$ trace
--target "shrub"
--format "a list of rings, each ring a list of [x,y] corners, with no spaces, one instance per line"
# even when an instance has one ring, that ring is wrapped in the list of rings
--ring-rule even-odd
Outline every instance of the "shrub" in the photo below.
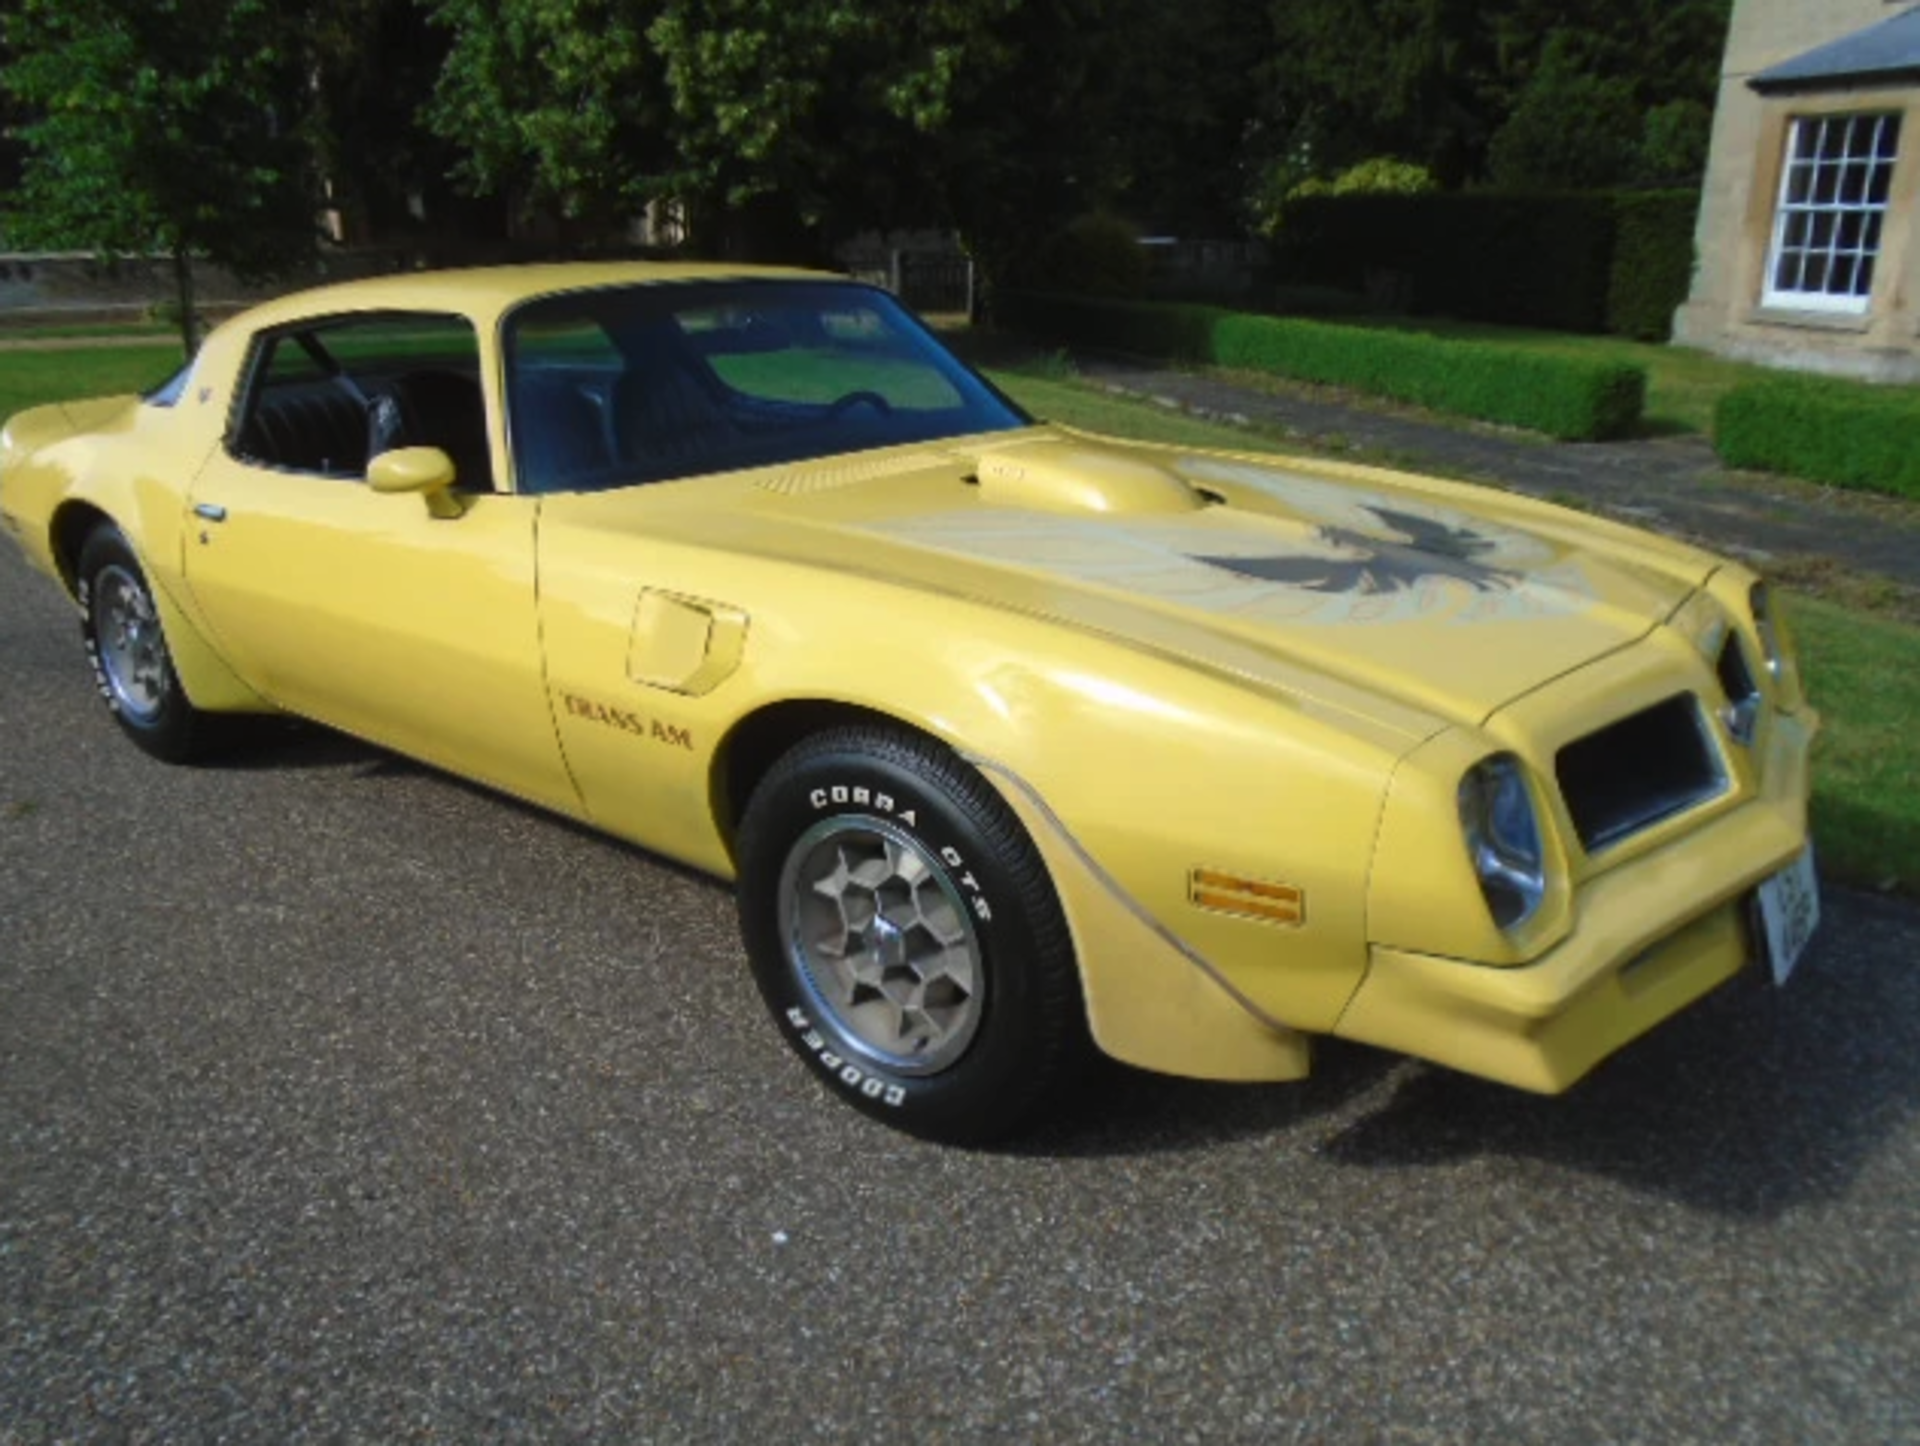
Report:
[[[1449,340],[1414,333],[1236,313],[1208,307],[1107,303],[1079,298],[1013,293],[1001,297],[1000,321],[1007,327],[1077,344],[1233,366],[1359,390],[1465,416],[1530,428],[1564,439],[1597,439],[1631,432],[1644,407],[1646,375],[1639,367],[1554,356],[1498,344]]]
[[[1026,279],[1026,283],[1049,291],[1134,300],[1145,293],[1149,275],[1149,262],[1132,227],[1108,213],[1089,213],[1074,219],[1043,242]]]
[[[1670,337],[1673,314],[1689,295],[1694,268],[1694,236],[1699,207],[1699,195],[1689,189],[1620,194],[1614,198],[1615,231],[1606,310],[1607,331],[1650,341],[1665,341]]]
[[[1282,161],[1270,167],[1249,199],[1256,232],[1271,238],[1281,232],[1291,206],[1297,201],[1332,196],[1429,194],[1437,191],[1437,183],[1427,167],[1387,155],[1363,160],[1329,180],[1318,176],[1296,179],[1300,171],[1293,163]]]
[[[1784,473],[1838,486],[1919,498],[1920,494],[1920,389],[1871,385],[1802,377],[1784,377],[1738,385],[1719,399],[1714,418],[1714,444],[1721,458],[1730,466]]]
[[[1709,106],[1691,98],[1672,101],[1647,111],[1635,170],[1641,183],[1656,186],[1699,186],[1704,176],[1710,150],[1713,113]]]
[[[1276,250],[1276,272],[1283,284],[1323,286],[1370,294],[1414,312],[1581,332],[1607,331],[1663,339],[1673,310],[1684,301],[1693,266],[1693,226],[1699,198],[1692,192],[1509,193],[1484,192],[1401,195],[1320,196],[1291,202]]]
[[[1220,308],[1194,304],[1155,304],[1108,302],[1082,297],[1021,291],[1000,291],[995,300],[994,322],[1007,330],[1083,346],[1190,361],[1211,361],[1211,334],[1218,320],[1232,314]]]
[[[1495,185],[1503,190],[1586,189],[1609,187],[1627,180],[1639,156],[1644,122],[1628,81],[1596,74],[1578,55],[1568,32],[1556,32],[1505,123],[1494,133],[1488,147],[1488,167]]]
[[[1278,266],[1285,280],[1373,293],[1417,312],[1586,332],[1604,328],[1613,225],[1608,195],[1442,193],[1426,195],[1323,196],[1292,202],[1279,238]]]

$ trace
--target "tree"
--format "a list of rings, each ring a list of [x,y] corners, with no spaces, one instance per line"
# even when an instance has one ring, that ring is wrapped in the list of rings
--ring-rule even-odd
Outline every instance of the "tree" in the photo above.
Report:
[[[464,173],[480,190],[512,192],[531,208],[548,207],[589,235],[612,230],[654,200],[679,200],[708,222],[707,245],[723,240],[727,219],[781,212],[815,230],[881,223],[938,210],[939,140],[952,121],[957,96],[1006,59],[1006,39],[996,29],[1024,0],[939,0],[895,9],[847,0],[435,0],[433,14],[454,36],[430,117],[436,129],[465,148]]]
[[[1557,33],[1508,120],[1493,136],[1487,161],[1493,183],[1507,190],[1600,189],[1628,180],[1637,160],[1643,123],[1628,82],[1591,73],[1575,60],[1575,43],[1566,33]]]
[[[1625,95],[1637,144],[1646,112],[1681,100],[1711,106],[1732,0],[1377,0],[1363,7],[1348,0],[1272,0],[1251,169],[1273,189],[1276,170],[1289,185],[1312,176],[1327,177],[1367,155],[1395,154],[1423,163],[1447,186],[1470,182],[1488,173],[1491,143],[1534,93],[1535,103],[1520,132],[1538,137],[1556,123],[1539,98],[1539,87],[1578,77],[1607,110],[1601,136],[1609,173],[1622,171],[1613,154],[1619,96]],[[1550,47],[1556,47],[1558,72],[1541,81]]]
[[[109,253],[164,254],[173,260],[183,343],[191,354],[197,344],[191,259],[201,255],[246,277],[271,276],[311,254],[315,195],[304,126],[310,77],[302,67],[291,18],[266,0],[19,0],[6,32],[12,59],[3,82],[29,119],[19,132],[27,151],[22,182],[6,227],[14,243],[87,247]]]
[[[341,239],[352,243],[405,231],[416,234],[454,217],[471,224],[464,201],[455,194],[448,176],[460,160],[459,150],[425,126],[421,113],[446,60],[450,39],[416,0],[326,0],[310,5],[303,42],[311,58],[313,119],[310,129],[318,172],[324,177],[329,209],[339,216]]]
[[[612,231],[655,199],[670,198],[673,155],[662,65],[646,35],[661,8],[660,0],[431,0],[433,17],[452,37],[427,115],[432,129],[460,150],[459,173],[478,193],[504,195],[518,212],[543,209],[587,232]]]

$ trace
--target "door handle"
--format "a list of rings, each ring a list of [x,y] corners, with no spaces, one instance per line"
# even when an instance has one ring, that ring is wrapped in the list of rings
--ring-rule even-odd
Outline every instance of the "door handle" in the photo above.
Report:
[[[196,516],[208,521],[217,522],[225,521],[228,512],[223,506],[209,503],[199,503],[194,506],[193,510]]]

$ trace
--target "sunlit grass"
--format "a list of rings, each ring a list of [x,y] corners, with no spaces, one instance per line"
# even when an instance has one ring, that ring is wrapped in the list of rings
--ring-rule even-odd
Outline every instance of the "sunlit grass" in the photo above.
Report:
[[[0,418],[32,406],[52,402],[146,390],[165,380],[180,365],[180,349],[163,343],[152,346],[17,350],[0,351]]]
[[[1793,597],[1790,614],[1814,701],[1826,723],[1815,750],[1814,826],[1823,866],[1828,873],[1861,884],[1920,896],[1920,741],[1914,723],[1920,719],[1920,629],[1870,617],[1810,598]]]

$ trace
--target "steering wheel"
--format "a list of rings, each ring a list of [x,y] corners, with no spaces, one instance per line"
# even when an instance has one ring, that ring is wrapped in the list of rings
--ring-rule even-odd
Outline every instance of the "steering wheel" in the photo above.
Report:
[[[828,417],[834,418],[856,406],[865,405],[872,407],[881,417],[891,416],[894,409],[885,397],[871,390],[857,390],[842,395],[829,404],[827,410]]]

